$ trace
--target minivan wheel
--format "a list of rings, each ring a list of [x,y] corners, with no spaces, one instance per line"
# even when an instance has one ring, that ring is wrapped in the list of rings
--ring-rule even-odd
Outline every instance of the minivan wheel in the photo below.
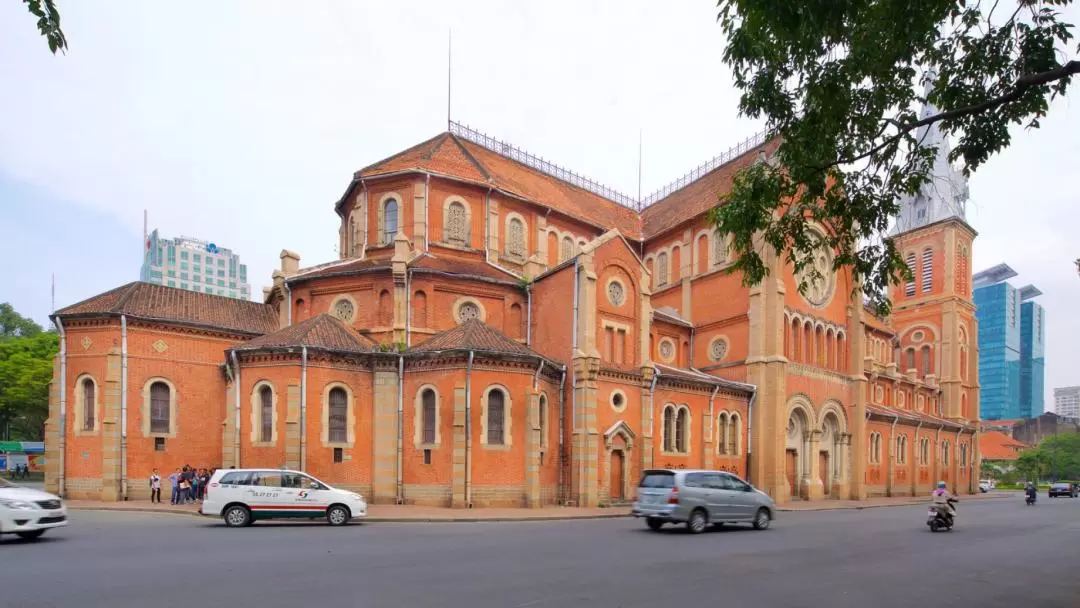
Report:
[[[756,514],[753,523],[753,527],[758,530],[765,530],[770,526],[771,519],[766,508],[760,508]]]
[[[690,515],[686,525],[691,534],[700,534],[705,530],[708,522],[705,512],[700,509],[695,509]]]
[[[645,519],[649,529],[655,531],[660,530],[664,523],[663,521],[658,518],[653,517],[649,517]]]
[[[341,526],[347,524],[350,518],[350,513],[346,507],[339,505],[332,505],[327,511],[326,517],[330,526]]]
[[[228,527],[244,527],[250,524],[252,520],[250,512],[247,508],[241,505],[235,505],[228,508],[224,514],[224,521]]]

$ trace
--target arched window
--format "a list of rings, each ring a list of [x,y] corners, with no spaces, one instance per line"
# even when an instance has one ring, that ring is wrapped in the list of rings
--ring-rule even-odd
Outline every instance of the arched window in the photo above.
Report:
[[[719,265],[727,263],[728,249],[725,237],[718,232],[713,232],[713,249],[714,265]]]
[[[503,445],[505,442],[504,427],[505,423],[505,404],[504,393],[499,389],[493,389],[488,393],[487,412],[487,443],[490,445]]]
[[[739,455],[741,451],[739,448],[741,431],[740,426],[740,419],[738,414],[732,414],[728,426],[727,446],[729,455]]]
[[[168,385],[163,382],[154,382],[150,388],[150,431],[154,433],[170,433],[170,389]]]
[[[717,417],[717,449],[719,454],[723,455],[729,453],[728,436],[728,428],[730,424],[730,419],[727,413],[721,412]]]
[[[663,424],[662,447],[662,452],[673,452],[675,443],[674,439],[675,433],[675,406],[669,405],[663,409]]]
[[[508,325],[506,333],[508,337],[515,338],[521,338],[523,322],[522,308],[519,304],[515,303],[511,305],[507,320],[507,325]]]
[[[942,442],[941,449],[941,460],[943,466],[948,466],[950,459],[950,448],[948,440]]]
[[[658,255],[656,259],[657,269],[657,286],[662,286],[667,284],[669,275],[668,264],[668,257],[666,252]]]
[[[89,378],[85,378],[82,382],[83,398],[83,430],[91,431],[95,429],[95,383]]]
[[[906,352],[906,367],[904,371],[917,369],[915,362],[915,352],[914,348],[909,348]]]
[[[685,408],[680,408],[677,413],[676,418],[675,431],[675,451],[679,453],[687,453],[687,440],[689,432],[689,411]]]
[[[929,439],[924,437],[920,441],[920,453],[919,460],[921,465],[929,465]]]
[[[347,427],[348,411],[348,396],[345,390],[340,387],[333,387],[329,393],[329,432],[328,434],[330,442],[343,443],[348,441]]]
[[[387,244],[392,243],[398,231],[398,203],[396,199],[390,198],[385,202],[383,210],[383,223],[384,229],[382,237],[383,237],[382,243]]]
[[[899,464],[906,464],[906,436],[902,435],[898,435],[896,438],[896,462]]]
[[[572,238],[568,236],[564,236],[561,242],[559,260],[560,263],[573,257],[574,244]]]
[[[960,469],[965,469],[967,462],[967,444],[961,444],[959,447],[959,465]]]
[[[933,256],[933,252],[931,248],[927,248],[922,251],[921,280],[921,291],[925,294],[930,292],[933,284],[932,276]]]
[[[671,280],[675,282],[679,281],[682,277],[682,273],[681,269],[682,263],[681,257],[682,257],[682,246],[677,246],[672,248],[671,252],[672,268],[670,276]]]
[[[389,291],[384,289],[379,294],[377,306],[377,311],[378,323],[382,326],[390,326],[393,322],[393,304],[391,295]]]
[[[462,247],[467,246],[468,236],[468,221],[466,208],[461,202],[455,201],[449,204],[446,211],[446,217],[444,231],[444,241],[450,244]]]
[[[923,345],[921,354],[923,370],[922,371],[924,377],[931,374],[933,370],[931,352],[931,347],[928,345]]]
[[[415,327],[424,328],[428,328],[427,300],[425,292],[420,289],[414,293],[412,301],[412,312],[411,325]]]
[[[798,319],[793,319],[791,327],[792,343],[790,357],[793,362],[802,362],[802,339],[801,324]]]
[[[906,263],[912,278],[905,284],[905,296],[912,297],[916,294],[916,285],[915,281],[916,273],[916,257],[913,251],[906,256]]]
[[[508,220],[507,227],[507,232],[506,251],[508,256],[520,260],[526,258],[526,248],[525,227],[523,221],[516,217],[512,217]]]
[[[547,410],[548,404],[546,395],[541,394],[539,397],[538,406],[538,422],[540,438],[540,445],[542,448],[547,446]]]
[[[273,441],[273,396],[272,389],[268,386],[264,385],[260,390],[260,421],[261,425],[260,440],[263,442],[269,442]]]
[[[696,262],[695,273],[699,274],[708,271],[712,265],[711,261],[710,238],[707,234],[702,234],[697,237],[694,251],[695,261]]]
[[[423,436],[422,441],[426,444],[432,444],[436,443],[436,393],[431,389],[425,389],[422,394],[422,420]]]

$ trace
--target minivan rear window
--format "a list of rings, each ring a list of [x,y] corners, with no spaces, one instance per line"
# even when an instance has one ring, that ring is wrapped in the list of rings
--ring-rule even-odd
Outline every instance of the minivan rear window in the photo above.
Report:
[[[646,488],[669,489],[675,487],[675,477],[674,473],[666,471],[646,471],[643,475],[638,487]]]

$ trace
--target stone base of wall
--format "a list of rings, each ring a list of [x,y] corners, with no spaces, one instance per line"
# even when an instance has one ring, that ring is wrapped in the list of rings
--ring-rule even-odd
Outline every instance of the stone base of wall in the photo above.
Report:
[[[404,498],[405,504],[416,505],[446,507],[450,506],[452,494],[452,486],[449,484],[404,484]]]
[[[558,489],[557,485],[554,484],[550,485],[542,485],[540,490],[541,494],[541,502],[542,506],[553,506],[558,505]]]
[[[102,480],[99,478],[69,478],[64,479],[65,489],[65,499],[101,500],[102,490]]]
[[[525,485],[507,485],[505,486],[474,486],[471,489],[473,507],[525,507]]]
[[[889,493],[887,487],[883,486],[866,486],[867,498],[877,498],[888,497]]]

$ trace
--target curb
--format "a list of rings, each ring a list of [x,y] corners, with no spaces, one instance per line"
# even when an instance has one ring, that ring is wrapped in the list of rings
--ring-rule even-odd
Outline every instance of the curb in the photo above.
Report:
[[[912,501],[908,502],[888,504],[871,505],[829,506],[802,508],[778,507],[777,512],[792,512],[790,513],[805,512],[841,511],[850,510],[861,510],[883,508],[907,507],[928,504],[925,500]],[[1012,496],[988,496],[984,498],[968,499],[973,502],[988,500],[1015,498]]]
[[[461,517],[449,518],[427,517],[393,517],[381,516],[367,517],[360,519],[355,523],[477,523],[496,522],[500,523],[519,522],[564,521],[591,520],[624,518],[630,517],[630,513],[615,513],[611,514],[578,516],[548,516],[521,518],[517,517]],[[215,519],[211,516],[205,516],[196,511],[162,510],[147,508],[137,508],[111,509],[106,507],[86,506],[68,506],[68,511],[88,511],[114,513],[143,513],[171,515]]]

